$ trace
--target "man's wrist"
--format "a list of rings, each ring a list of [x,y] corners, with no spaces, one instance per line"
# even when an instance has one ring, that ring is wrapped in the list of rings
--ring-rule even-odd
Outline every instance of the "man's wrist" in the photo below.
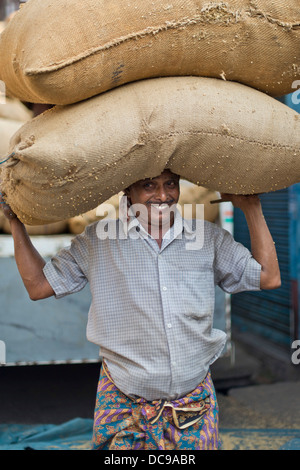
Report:
[[[257,222],[264,218],[264,216],[262,208],[260,201],[256,202],[258,203],[252,203],[242,209],[246,219],[248,221],[252,220]]]
[[[10,224],[11,230],[13,230],[15,228],[21,227],[25,227],[23,223],[19,220],[17,216],[16,216],[12,218],[8,218],[8,220]]]

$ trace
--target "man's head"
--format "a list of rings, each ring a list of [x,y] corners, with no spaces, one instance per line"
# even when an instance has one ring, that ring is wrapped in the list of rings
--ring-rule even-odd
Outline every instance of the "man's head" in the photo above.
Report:
[[[148,178],[140,180],[133,184],[125,190],[125,194],[127,197],[130,205],[134,205],[141,204],[145,206],[147,210],[146,214],[147,218],[147,223],[156,226],[168,223],[172,226],[174,219],[174,211],[170,208],[174,209],[178,201],[180,192],[179,187],[179,176],[173,173],[169,170],[164,170],[159,176],[152,178]]]

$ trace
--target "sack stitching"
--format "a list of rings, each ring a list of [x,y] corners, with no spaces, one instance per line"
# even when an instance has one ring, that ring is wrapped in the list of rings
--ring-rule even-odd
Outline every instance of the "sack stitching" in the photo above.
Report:
[[[205,24],[210,23],[228,25],[233,19],[236,24],[243,14],[249,17],[254,17],[266,20],[289,31],[300,27],[300,22],[292,23],[283,22],[272,17],[268,14],[251,7],[243,12],[239,11],[234,12],[229,9],[227,4],[223,2],[219,3],[208,4],[200,10],[201,14],[197,15],[193,18],[189,18],[185,17],[177,21],[166,21],[163,25],[148,27],[143,30],[125,35],[103,45],[91,48],[73,57],[45,66],[38,68],[29,68],[25,69],[25,74],[29,76],[32,75],[37,75],[62,69],[66,67],[89,57],[93,55],[117,46],[122,43],[132,40],[137,40],[152,35],[154,36],[164,31],[171,29],[180,29],[197,24]],[[227,21],[220,20],[218,16],[208,16],[216,10],[227,15]]]

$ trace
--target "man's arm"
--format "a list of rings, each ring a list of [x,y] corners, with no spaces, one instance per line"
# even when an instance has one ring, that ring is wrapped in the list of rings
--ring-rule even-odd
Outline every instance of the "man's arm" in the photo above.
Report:
[[[261,204],[258,196],[254,195],[246,196],[223,194],[221,199],[231,201],[234,206],[240,208],[244,213],[247,223],[249,231],[251,243],[251,252],[254,258],[261,266],[261,272],[260,285],[261,289],[275,289],[281,286],[281,279],[280,272],[275,245],[263,215]]]
[[[34,247],[28,235],[25,227],[13,212],[9,206],[5,204],[1,196],[0,197],[1,206],[4,214],[9,221],[14,242],[15,258],[18,269],[23,281],[24,285],[27,290],[31,300],[37,300],[47,298],[53,296],[54,292],[43,272],[43,269],[46,263],[45,261]]]

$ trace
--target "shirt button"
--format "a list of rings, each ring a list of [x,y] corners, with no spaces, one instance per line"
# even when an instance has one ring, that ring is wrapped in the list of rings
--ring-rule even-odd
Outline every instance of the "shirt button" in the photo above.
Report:
[[[170,323],[168,323],[167,326],[168,328],[172,328],[172,324]]]
[[[167,287],[165,286],[163,286],[162,290],[165,291],[167,291]]]

